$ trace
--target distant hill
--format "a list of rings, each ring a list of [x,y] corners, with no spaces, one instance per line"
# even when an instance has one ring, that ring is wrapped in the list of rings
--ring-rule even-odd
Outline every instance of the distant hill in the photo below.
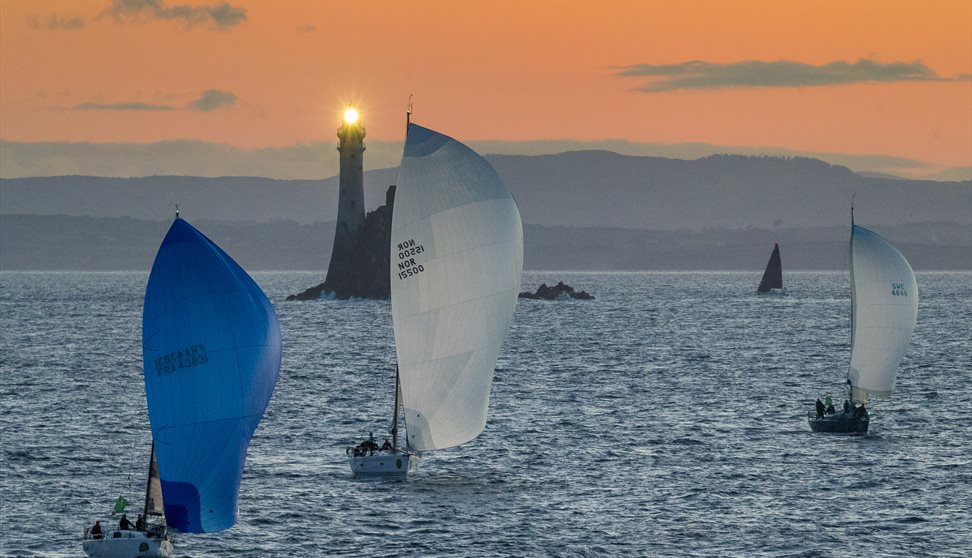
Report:
[[[306,224],[335,219],[338,197],[338,177],[321,180],[279,180],[257,177],[229,177],[215,178],[168,176],[157,176],[134,178],[113,178],[82,176],[63,176],[14,179],[0,179],[0,213],[9,214],[62,215],[100,217],[129,217],[154,220],[165,219],[174,214],[174,207],[178,202],[187,218],[234,221],[272,222],[278,220],[288,220]],[[395,180],[396,168],[365,173],[366,202],[372,207],[383,203],[385,190]]]
[[[511,187],[525,223],[550,226],[669,230],[711,227],[746,228],[841,226],[847,224],[850,196],[856,192],[859,222],[874,225],[894,225],[918,222],[952,222],[972,226],[972,182],[932,182],[857,175],[843,167],[805,158],[714,156],[693,160],[624,156],[604,151],[578,151],[552,155],[530,156],[491,155],[487,157]],[[172,214],[175,203],[180,203],[187,218],[214,220],[268,222],[285,219],[306,225],[336,218],[337,178],[317,180],[280,180],[252,177],[210,178],[155,176],[139,178],[55,177],[0,180],[0,212],[7,214],[63,215],[161,220]],[[382,203],[386,187],[396,180],[397,168],[365,172],[366,203],[370,209]]]
[[[151,221],[128,218],[102,218],[44,215],[3,215],[0,219],[0,270],[150,270],[156,252],[172,221]],[[292,221],[276,221],[271,223],[214,221],[191,219],[191,223],[212,239],[247,269],[325,269],[328,263],[334,235],[334,223],[299,224]]]
[[[580,151],[551,156],[487,156],[512,189],[525,224],[525,265],[527,269],[629,270],[650,269],[762,269],[774,241],[781,241],[785,269],[845,269],[850,196],[856,192],[858,222],[888,236],[918,269],[972,269],[972,182],[931,182],[858,175],[842,167],[807,158],[716,156],[693,160],[625,156],[603,151]],[[329,260],[337,202],[337,180],[278,180],[255,177],[210,178],[159,176],[137,178],[65,177],[0,179],[0,269],[148,269],[178,202],[184,215],[250,269],[323,269]],[[386,187],[396,180],[397,168],[365,172],[366,205],[372,209],[384,201]]]
[[[785,228],[776,230],[754,228],[740,229],[710,228],[699,231],[685,229],[676,231],[608,228],[547,227],[527,224],[524,228],[525,256],[524,267],[529,270],[751,270],[758,275],[765,265],[775,240],[780,242],[785,269],[846,269],[848,227]],[[170,221],[42,215],[3,215],[0,219],[0,270],[148,270]],[[334,231],[333,221],[302,225],[293,221],[255,222],[233,222],[192,219],[192,223],[226,250],[248,270],[298,269],[323,270],[329,261]],[[876,228],[901,249],[916,270],[936,269],[972,270],[972,237],[968,226],[951,223],[921,223]]]
[[[924,221],[950,221],[972,225],[972,182],[937,182],[865,177],[842,167],[807,158],[713,156],[695,160],[685,160],[624,156],[602,150],[541,156],[490,156],[490,160],[508,183],[521,210],[525,222],[550,226],[613,227],[652,229],[667,229],[715,227],[808,227],[845,225],[848,221],[851,195],[856,192],[858,219],[863,223],[890,225]]]

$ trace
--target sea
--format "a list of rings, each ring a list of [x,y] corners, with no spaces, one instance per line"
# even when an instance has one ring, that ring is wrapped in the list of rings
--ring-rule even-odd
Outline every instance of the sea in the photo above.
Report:
[[[410,482],[354,481],[344,451],[373,432],[381,440],[389,426],[394,393],[394,343],[387,301],[286,302],[284,297],[322,281],[322,272],[268,272],[252,274],[274,303],[284,332],[283,364],[278,386],[250,446],[240,493],[239,522],[220,534],[176,535],[176,556],[469,556],[955,556],[972,556],[972,272],[918,272],[919,318],[892,397],[872,402],[870,434],[860,437],[811,433],[806,418],[816,398],[831,395],[840,405],[849,357],[850,292],[847,272],[787,272],[784,277],[790,296],[774,299],[753,294],[762,272],[523,273],[523,290],[562,280],[597,297],[591,301],[520,301],[495,372],[486,430],[471,443],[428,454]],[[0,277],[0,556],[81,556],[82,529],[108,513],[118,495],[141,509],[150,443],[140,352],[140,318],[147,273],[3,272]]]

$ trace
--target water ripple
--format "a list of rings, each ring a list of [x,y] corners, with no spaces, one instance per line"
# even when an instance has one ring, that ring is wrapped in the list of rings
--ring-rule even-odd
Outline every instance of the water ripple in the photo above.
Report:
[[[763,299],[752,295],[758,273],[526,273],[524,286],[562,280],[597,295],[596,302],[521,301],[497,368],[486,431],[472,443],[430,455],[409,483],[357,482],[350,478],[342,449],[372,430],[381,435],[391,409],[394,347],[387,302],[284,302],[284,297],[320,280],[320,273],[255,273],[275,304],[284,334],[284,362],[278,389],[251,444],[242,486],[239,524],[220,534],[177,537],[177,552],[193,556],[445,556],[735,555],[813,557],[845,554],[967,556],[972,540],[972,322],[972,282],[968,273],[922,273],[919,321],[893,397],[872,405],[872,434],[861,439],[810,434],[804,415],[818,395],[838,395],[849,356],[849,293],[846,273],[788,273],[789,298]],[[138,327],[145,273],[1,273],[0,278],[0,436],[0,554],[7,556],[79,556],[81,529],[120,495],[140,501],[149,437],[141,375]],[[46,525],[44,534],[22,527],[29,521]]]

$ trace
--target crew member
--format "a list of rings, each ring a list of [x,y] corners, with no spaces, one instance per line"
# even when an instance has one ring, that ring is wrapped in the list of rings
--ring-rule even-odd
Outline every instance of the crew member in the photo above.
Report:
[[[119,522],[119,530],[133,530],[135,526],[127,519],[127,515],[123,514]]]

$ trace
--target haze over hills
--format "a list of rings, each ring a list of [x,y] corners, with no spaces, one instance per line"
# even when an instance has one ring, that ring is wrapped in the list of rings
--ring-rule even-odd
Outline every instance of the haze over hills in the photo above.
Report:
[[[874,224],[896,224],[927,221],[948,221],[972,225],[972,182],[940,182],[863,177],[839,166],[803,158],[715,156],[690,161],[652,157],[635,157],[600,151],[579,151],[556,155],[524,156],[494,155],[487,157],[510,187],[526,223],[549,226],[666,229],[717,227],[829,226],[846,224],[851,194],[856,192],[860,220]],[[331,220],[336,216],[337,179],[311,180],[279,180],[249,177],[206,178],[161,176],[130,178],[70,177],[0,179],[0,211],[7,213],[165,219],[178,202],[186,213],[209,219],[265,222],[283,219],[305,224]],[[385,188],[396,179],[396,168],[365,172],[366,205],[372,209],[384,201]]]
[[[525,266],[530,269],[761,269],[775,240],[783,243],[786,269],[843,269],[846,265],[846,244],[850,197],[856,192],[858,222],[870,226],[897,244],[917,269],[972,269],[972,182],[932,182],[858,175],[844,168],[812,159],[734,156],[714,156],[692,161],[620,155],[599,150],[535,156],[492,155],[488,157],[512,189],[525,224]],[[326,266],[332,243],[338,191],[336,177],[320,180],[278,180],[254,177],[207,178],[162,176],[132,178],[68,177],[0,179],[0,269],[147,269],[178,202],[184,215],[246,265],[254,269],[320,269]],[[387,186],[396,180],[397,168],[365,172],[366,203],[370,209],[383,202]]]
[[[170,176],[157,176],[134,178],[114,178],[79,176],[63,176],[15,179],[0,179],[0,212],[7,214],[59,215],[102,217],[126,217],[155,220],[168,218],[174,211],[174,205],[178,203],[187,217],[232,221],[266,222],[288,220],[303,224],[332,220],[336,217],[338,196],[338,177],[319,180],[279,180],[257,177],[225,177],[217,178]],[[365,173],[366,204],[372,208],[383,202],[385,189],[393,182],[397,173],[396,168]]]
[[[806,269],[846,270],[848,227],[765,229],[709,229],[695,232],[607,228],[549,227],[526,224],[524,228],[524,268],[532,270],[750,270],[761,274],[775,240],[781,243],[785,270]],[[126,218],[101,218],[55,215],[5,215],[0,218],[0,270],[148,270],[171,220],[153,221]],[[249,270],[325,269],[330,258],[334,232],[333,221],[302,225],[290,220],[265,223],[216,221],[194,218],[190,221]],[[880,232],[895,243],[916,270],[972,270],[972,243],[967,226],[942,222],[880,227]]]
[[[315,141],[280,147],[246,148],[220,143],[190,140],[159,141],[148,143],[37,142],[10,141],[0,138],[0,178],[78,175],[82,176],[133,177],[162,175],[219,177],[224,176],[256,176],[280,179],[314,179],[338,174],[339,166],[332,141]],[[717,154],[811,158],[846,167],[863,175],[946,181],[972,180],[972,167],[942,167],[923,161],[899,156],[796,151],[784,148],[720,145],[701,143],[649,143],[615,139],[611,140],[493,140],[464,142],[478,153],[506,155],[550,155],[578,151],[606,151],[629,156],[693,160]],[[394,167],[401,161],[403,141],[388,141],[368,138],[367,154],[363,162],[366,171]]]

